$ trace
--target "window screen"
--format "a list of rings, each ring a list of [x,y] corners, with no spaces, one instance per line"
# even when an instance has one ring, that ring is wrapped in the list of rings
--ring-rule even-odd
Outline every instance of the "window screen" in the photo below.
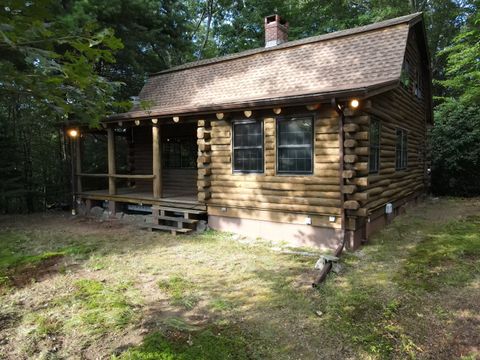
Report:
[[[233,125],[233,172],[263,172],[263,166],[264,162],[263,153],[263,122],[253,120],[255,121],[245,121],[235,122]]]
[[[313,153],[313,121],[312,117],[303,117],[297,118],[279,119],[277,123],[277,173],[300,174],[307,174],[312,173]]]
[[[197,146],[195,141],[190,138],[177,137],[173,138],[168,138],[163,144],[162,154],[163,156],[163,163],[165,168],[196,168],[197,152]]]
[[[370,126],[370,131],[369,135],[370,143],[369,168],[369,173],[375,173],[379,171],[379,166],[380,144],[380,123],[377,119],[372,119]]]
[[[396,132],[396,170],[400,170],[405,169],[407,168],[408,152],[408,144],[407,133],[405,130],[401,129],[397,129]]]

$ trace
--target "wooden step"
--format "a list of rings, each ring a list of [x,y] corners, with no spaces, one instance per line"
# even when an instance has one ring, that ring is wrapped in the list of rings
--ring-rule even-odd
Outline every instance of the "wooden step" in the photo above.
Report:
[[[152,205],[152,209],[168,211],[173,212],[183,213],[194,214],[204,214],[207,212],[204,210],[192,209],[176,207],[168,207],[162,206]]]
[[[169,221],[186,223],[191,224],[198,222],[198,220],[196,219],[188,219],[183,217],[167,216],[158,216],[158,220],[164,220]]]
[[[155,229],[158,230],[169,231],[173,234],[180,233],[187,233],[191,231],[192,231],[192,229],[184,228],[179,228],[174,226],[160,225],[155,224],[151,223],[147,223],[141,226],[152,231]]]

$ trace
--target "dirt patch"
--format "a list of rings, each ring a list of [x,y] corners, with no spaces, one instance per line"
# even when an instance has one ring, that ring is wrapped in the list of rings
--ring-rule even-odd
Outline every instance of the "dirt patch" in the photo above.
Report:
[[[22,288],[28,285],[33,281],[35,282],[42,281],[51,277],[59,273],[60,269],[64,268],[65,266],[64,260],[65,256],[63,255],[54,255],[35,264],[31,264],[14,270],[11,274],[7,274],[9,280],[9,285],[18,288]]]

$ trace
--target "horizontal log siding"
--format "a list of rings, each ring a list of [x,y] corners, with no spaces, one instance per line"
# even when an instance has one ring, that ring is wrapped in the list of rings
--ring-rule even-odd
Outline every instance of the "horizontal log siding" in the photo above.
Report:
[[[407,86],[401,85],[396,89],[376,97],[372,100],[371,116],[380,119],[381,127],[380,160],[379,172],[375,174],[370,174],[367,188],[368,198],[364,205],[370,212],[385,205],[385,203],[401,199],[419,191],[425,191],[428,186],[428,179],[427,172],[428,162],[426,154],[426,131],[427,112],[425,98],[421,99],[417,98],[413,92],[413,83],[415,79],[415,68],[422,72],[421,61],[418,47],[413,33],[411,33],[407,46],[406,57],[410,65],[410,82]],[[408,153],[407,170],[395,170],[395,164],[396,128],[401,128],[407,130],[408,142]],[[423,73],[424,84],[429,78]]]
[[[232,120],[211,120],[211,157],[209,167],[211,173],[209,177],[211,197],[207,202],[210,214],[250,218],[247,213],[262,214],[261,219],[284,222],[291,222],[293,218],[297,220],[306,214],[312,215],[313,225],[332,227],[340,227],[340,221],[330,223],[325,220],[325,216],[334,215],[338,217],[341,213],[341,201],[339,179],[339,141],[338,132],[339,118],[335,111],[330,108],[311,113],[315,115],[314,126],[314,170],[312,175],[304,176],[276,175],[276,120],[274,116],[256,116],[264,120],[264,174],[232,174]],[[225,215],[218,211],[220,207],[232,208],[231,215]],[[301,109],[305,113],[305,108]]]

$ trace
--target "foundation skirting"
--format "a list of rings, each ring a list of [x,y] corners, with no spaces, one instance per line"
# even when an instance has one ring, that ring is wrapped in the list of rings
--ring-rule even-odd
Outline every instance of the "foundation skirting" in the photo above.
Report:
[[[308,225],[304,225],[283,223],[261,220],[247,219],[209,215],[208,221],[209,227],[218,230],[236,233],[241,235],[275,241],[284,242],[290,246],[297,247],[314,247],[322,249],[335,249],[342,240],[342,230]]]

